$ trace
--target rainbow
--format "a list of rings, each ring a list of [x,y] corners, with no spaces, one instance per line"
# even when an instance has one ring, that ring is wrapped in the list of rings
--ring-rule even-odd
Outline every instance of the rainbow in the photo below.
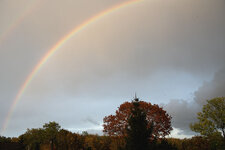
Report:
[[[3,41],[7,39],[18,26],[22,23],[24,19],[28,16],[35,10],[39,7],[38,6],[44,2],[43,0],[39,1],[41,0],[37,0],[32,4],[31,5],[31,6],[26,9],[11,25],[9,25],[7,29],[1,34],[0,39],[0,45],[1,45]]]
[[[83,30],[88,26],[92,24],[105,16],[110,14],[120,9],[128,6],[132,4],[136,4],[145,0],[130,0],[116,5],[105,10],[99,13],[88,19],[79,25],[74,28],[74,29],[62,38],[49,50],[47,52],[41,59],[34,68],[31,73],[30,73],[21,87],[12,103],[8,112],[3,123],[2,130],[1,128],[1,133],[3,133],[6,129],[9,123],[10,119],[17,104],[20,99],[35,76],[40,70],[43,65],[47,62],[49,58],[53,56],[62,46],[64,44],[72,37],[76,34]]]

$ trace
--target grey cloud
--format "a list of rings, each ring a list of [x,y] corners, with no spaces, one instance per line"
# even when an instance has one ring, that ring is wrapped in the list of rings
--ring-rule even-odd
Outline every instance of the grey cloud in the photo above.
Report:
[[[184,72],[205,78],[209,78],[216,71],[224,65],[224,59],[225,55],[224,48],[224,44],[221,42],[224,38],[225,33],[223,25],[225,26],[225,22],[221,14],[222,9],[216,9],[219,4],[207,1],[203,8],[201,3],[195,2],[189,3],[172,1],[173,5],[160,5],[162,2],[146,2],[147,5],[143,6],[138,9],[126,9],[127,13],[119,12],[103,19],[89,27],[80,34],[72,39],[50,60],[41,73],[41,77],[36,85],[41,87],[58,85],[67,91],[74,90],[69,93],[80,92],[92,89],[96,90],[95,86],[103,82],[103,83],[114,78],[128,78],[132,80],[143,80],[150,77],[155,72],[163,70],[172,70],[180,72]],[[189,8],[192,8],[192,13],[189,14]],[[179,11],[175,9],[173,8],[179,8]],[[209,9],[214,11],[208,12]],[[119,18],[116,14],[119,13]],[[160,11],[161,13],[154,13]],[[196,15],[198,19],[195,19]]]
[[[212,81],[208,82],[203,82],[205,83],[201,86],[199,88],[195,93],[195,99],[194,99],[197,104],[202,105],[206,103],[206,100],[209,100],[215,97],[224,97],[225,95],[225,66],[224,68],[217,72],[214,77]]]
[[[88,122],[94,125],[100,126],[100,123],[92,118],[90,117],[88,117],[83,121]]]
[[[225,68],[223,68],[215,74],[213,79],[211,81],[205,82],[199,88],[194,94],[194,100],[189,102],[182,100],[172,100],[167,104],[164,106],[165,108],[172,117],[172,122],[173,126],[182,130],[183,130],[183,133],[188,134],[188,133],[193,134],[195,133],[191,132],[189,127],[190,123],[193,123],[197,121],[197,112],[200,112],[202,109],[202,105],[206,104],[206,100],[209,100],[215,97],[224,97],[225,95]]]
[[[183,100],[171,100],[169,103],[164,106],[165,110],[167,110],[168,114],[172,116],[172,125],[176,128],[183,130],[184,133],[189,133],[190,131],[189,127],[190,123],[194,122],[198,119],[196,119],[196,114],[199,110],[199,106],[192,102],[188,102]]]

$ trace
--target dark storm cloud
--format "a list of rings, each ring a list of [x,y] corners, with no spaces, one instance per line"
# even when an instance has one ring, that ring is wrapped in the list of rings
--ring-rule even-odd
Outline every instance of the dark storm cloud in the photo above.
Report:
[[[198,110],[199,106],[196,106],[196,104],[192,102],[187,102],[183,100],[171,100],[165,107],[164,105],[165,111],[166,109],[171,116],[172,116],[172,123],[173,127],[183,130],[186,132],[189,131],[189,125],[192,121],[196,121],[196,113],[199,109]]]
[[[167,104],[164,107],[173,118],[172,121],[173,126],[184,131],[182,132],[187,134],[188,133],[192,134],[194,133],[190,132],[189,124],[197,121],[197,112],[203,111],[202,110],[202,106],[209,100],[215,97],[224,97],[225,95],[225,68],[224,68],[216,73],[215,73],[214,77],[211,81],[205,82],[199,88],[194,94],[194,100],[189,102],[182,100],[172,100]]]
[[[195,97],[194,99],[197,104],[202,105],[206,103],[206,100],[209,100],[215,97],[224,97],[225,95],[225,66],[224,68],[216,73],[212,81],[208,82],[204,82],[202,86],[198,87],[200,88],[195,92]],[[225,52],[225,49],[224,50]]]

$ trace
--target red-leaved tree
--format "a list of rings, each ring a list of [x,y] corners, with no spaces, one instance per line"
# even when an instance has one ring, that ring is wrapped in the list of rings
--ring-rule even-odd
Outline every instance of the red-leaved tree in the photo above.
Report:
[[[162,108],[155,104],[153,105],[150,103],[142,101],[140,101],[140,106],[139,106],[146,114],[146,119],[148,123],[148,125],[149,129],[152,124],[153,126],[153,131],[152,136],[157,137],[164,137],[167,135],[169,135],[171,130],[172,130],[171,123],[171,116],[168,115],[165,110],[162,109]],[[103,125],[104,129],[103,132],[104,132],[111,136],[126,136],[126,128],[128,124],[128,119],[131,113],[131,107],[133,107],[132,103],[130,102],[126,102],[122,104],[121,104],[116,113],[115,115],[111,115],[107,116],[103,119]]]

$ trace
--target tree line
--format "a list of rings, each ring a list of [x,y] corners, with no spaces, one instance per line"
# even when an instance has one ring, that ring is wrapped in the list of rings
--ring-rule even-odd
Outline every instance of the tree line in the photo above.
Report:
[[[184,139],[168,138],[167,135],[169,135],[172,130],[171,121],[172,117],[162,108],[157,105],[142,101],[135,97],[132,102],[125,102],[119,106],[114,115],[106,116],[103,120],[104,134],[103,136],[97,135],[92,135],[85,132],[81,134],[71,132],[65,129],[62,129],[60,125],[54,121],[44,124],[42,128],[37,128],[29,129],[23,134],[18,137],[12,138],[7,138],[0,135],[0,149],[13,150],[17,149],[20,150],[24,149],[25,150],[154,150],[221,150],[225,149],[225,137],[224,133],[225,127],[225,97],[218,97],[207,101],[207,103],[203,106],[202,111],[198,113],[198,122],[190,125],[190,129],[200,134],[188,139]]]

